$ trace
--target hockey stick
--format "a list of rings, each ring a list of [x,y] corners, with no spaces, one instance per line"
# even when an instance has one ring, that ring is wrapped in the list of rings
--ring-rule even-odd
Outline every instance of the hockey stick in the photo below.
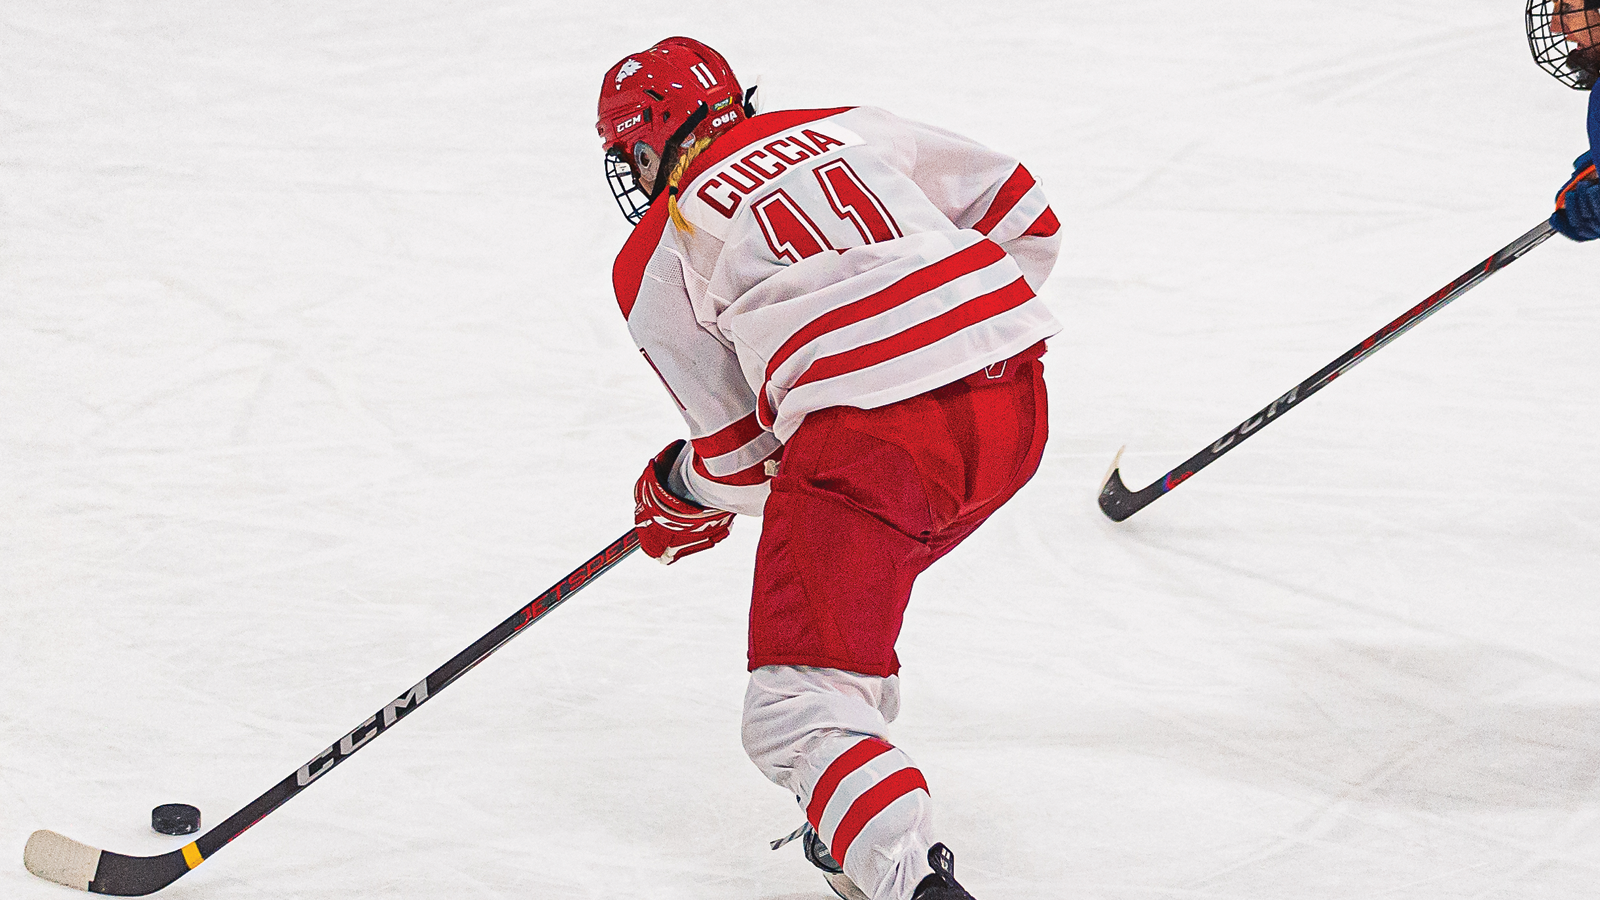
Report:
[[[252,802],[180,850],[149,857],[128,856],[94,848],[48,830],[34,831],[24,849],[24,865],[35,875],[80,890],[116,896],[140,896],[158,891],[187,873],[479,663],[526,628],[639,547],[637,533],[632,529],[494,628]]]
[[[1161,479],[1138,491],[1129,491],[1120,474],[1120,448],[1100,489],[1098,504],[1103,513],[1115,522],[1123,521],[1176,487],[1272,421],[1303,401],[1366,358],[1489,276],[1525,254],[1555,233],[1555,229],[1546,221],[1534,228],[1362,341],[1316,373],[1168,473]]]

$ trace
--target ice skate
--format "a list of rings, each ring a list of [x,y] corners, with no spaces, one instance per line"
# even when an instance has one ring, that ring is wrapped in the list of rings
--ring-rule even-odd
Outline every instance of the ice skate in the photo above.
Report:
[[[920,882],[913,894],[912,900],[976,900],[954,878],[953,853],[943,843],[936,843],[929,849],[929,864],[935,871]]]
[[[843,900],[870,900],[843,871],[842,867],[831,855],[828,849],[813,829],[807,826],[802,837],[802,846],[805,857],[820,870],[833,892]]]

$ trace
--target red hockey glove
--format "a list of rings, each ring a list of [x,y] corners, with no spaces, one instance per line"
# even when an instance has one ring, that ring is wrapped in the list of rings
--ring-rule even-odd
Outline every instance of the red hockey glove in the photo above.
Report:
[[[728,536],[734,516],[732,512],[704,508],[674,495],[666,487],[668,473],[686,442],[678,440],[669,445],[648,464],[635,486],[635,524],[641,547],[646,554],[664,564],[670,564],[679,558],[707,549]]]

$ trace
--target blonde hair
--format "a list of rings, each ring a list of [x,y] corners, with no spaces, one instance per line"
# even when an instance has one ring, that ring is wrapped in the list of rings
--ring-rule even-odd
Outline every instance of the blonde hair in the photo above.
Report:
[[[701,138],[690,147],[683,149],[675,163],[667,181],[667,200],[669,215],[676,228],[687,234],[693,234],[695,229],[683,215],[676,200],[680,181],[699,154],[711,143],[711,138]]]

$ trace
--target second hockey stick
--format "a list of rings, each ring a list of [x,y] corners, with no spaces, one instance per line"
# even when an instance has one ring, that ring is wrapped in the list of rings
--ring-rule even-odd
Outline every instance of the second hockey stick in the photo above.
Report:
[[[633,528],[423,679],[259,797],[190,844],[166,854],[145,857],[124,855],[94,848],[46,829],[32,833],[24,850],[24,865],[35,875],[80,890],[106,895],[137,896],[159,891],[194,868],[486,658],[527,627],[640,547],[637,532]]]
[[[1517,259],[1553,235],[1556,231],[1547,221],[1541,223],[1394,320],[1358,344],[1155,482],[1137,491],[1132,491],[1124,484],[1119,467],[1122,450],[1118,452],[1100,490],[1098,504],[1103,513],[1114,521],[1123,521],[1156,500],[1241,443],[1247,438],[1431,315],[1494,273]]]

